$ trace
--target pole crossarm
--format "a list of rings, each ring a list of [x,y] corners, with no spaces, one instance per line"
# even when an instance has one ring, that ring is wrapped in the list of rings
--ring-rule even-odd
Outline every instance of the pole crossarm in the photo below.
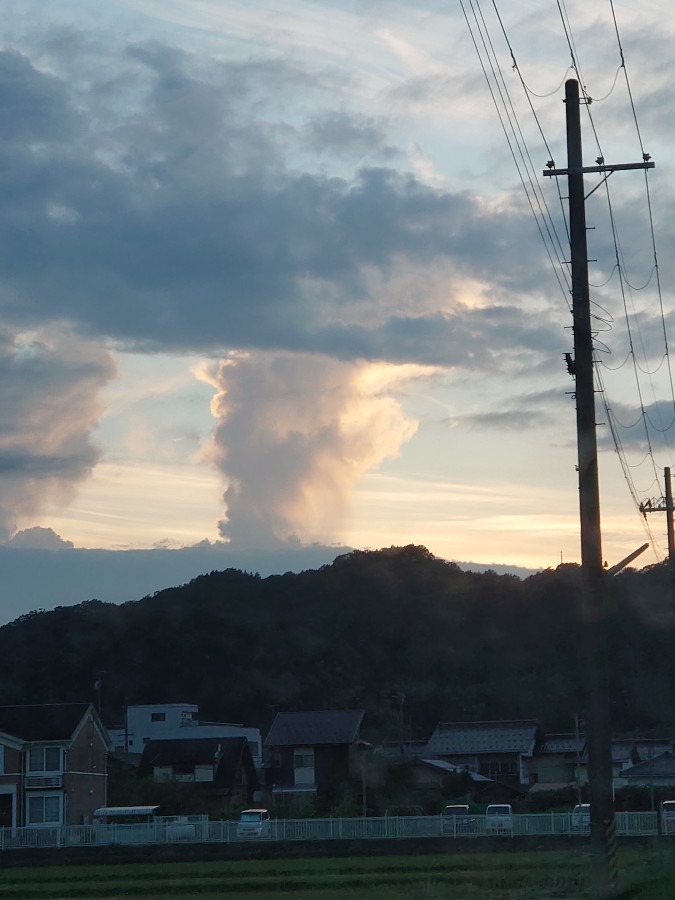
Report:
[[[544,176],[570,175],[576,175],[588,173],[610,173],[620,170],[649,169],[655,167],[654,161],[646,161],[639,163],[613,164],[610,165],[604,164],[593,166],[585,166],[559,169],[557,168],[548,168],[542,171]]]
[[[659,498],[651,498],[644,501],[640,504],[639,509],[645,519],[647,518],[647,513],[658,512],[666,512],[668,542],[668,557],[671,561],[675,560],[675,528],[674,517],[675,509],[673,498],[670,467],[664,469],[665,495]]]
[[[666,512],[672,508],[672,504],[668,504],[665,498],[656,499],[652,498],[640,503],[639,510],[643,515],[653,512]]]

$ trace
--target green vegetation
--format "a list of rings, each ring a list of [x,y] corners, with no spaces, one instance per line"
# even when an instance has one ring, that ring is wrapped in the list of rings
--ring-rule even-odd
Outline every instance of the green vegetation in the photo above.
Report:
[[[5,868],[0,871],[0,899],[43,900],[47,898],[141,898],[153,900],[163,897],[226,897],[230,900],[256,900],[284,896],[297,900],[313,898],[352,898],[356,900],[439,900],[534,900],[543,896],[568,900],[590,897],[588,850],[569,850],[505,851],[392,856],[369,856],[342,858],[274,859],[133,864]],[[674,854],[670,851],[666,859],[657,851],[623,847],[620,858],[626,887],[623,897],[644,900],[672,897],[673,893],[664,892],[666,885],[675,885]],[[654,879],[653,885],[647,884],[647,877]]]
[[[0,704],[93,699],[92,685],[102,671],[101,710],[107,723],[121,722],[123,703],[190,701],[199,703],[205,719],[243,722],[267,730],[276,709],[365,708],[364,737],[379,740],[428,737],[438,721],[537,717],[549,731],[572,731],[575,713],[583,708],[579,567],[567,564],[526,578],[462,572],[456,565],[436,559],[424,548],[411,546],[371,552],[353,552],[316,571],[262,578],[232,569],[204,575],[186,585],[118,606],[95,601],[27,615],[0,629]],[[612,705],[615,731],[672,727],[671,699],[675,678],[673,578],[667,563],[638,572],[629,569],[609,580]]]

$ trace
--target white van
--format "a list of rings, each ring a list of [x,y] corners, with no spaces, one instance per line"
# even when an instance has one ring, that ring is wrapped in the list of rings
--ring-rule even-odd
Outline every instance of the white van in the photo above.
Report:
[[[663,834],[675,834],[675,800],[667,800],[662,803],[661,811],[662,819],[662,830]]]
[[[246,809],[241,812],[238,822],[236,831],[237,837],[244,838],[266,838],[271,836],[271,818],[268,809]]]
[[[591,816],[591,811],[589,802],[575,805],[571,815],[571,828],[573,832],[579,833],[590,832]]]
[[[475,827],[472,819],[469,813],[469,808],[468,804],[451,804],[444,807],[441,814],[442,828],[443,833],[452,835],[461,834],[466,834],[475,832]]]
[[[491,833],[512,833],[512,808],[510,804],[491,804],[486,807],[485,820],[486,832]]]

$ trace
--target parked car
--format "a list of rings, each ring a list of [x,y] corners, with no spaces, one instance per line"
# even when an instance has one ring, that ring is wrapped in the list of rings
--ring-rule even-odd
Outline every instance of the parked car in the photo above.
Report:
[[[675,834],[675,800],[664,800],[661,808],[662,822],[662,830],[663,834]]]
[[[487,806],[485,816],[485,824],[486,832],[491,833],[512,833],[512,808],[510,804],[491,804]]]
[[[469,814],[469,806],[465,804],[456,804],[454,805],[446,805],[442,811],[442,830],[444,834],[454,835],[455,834],[467,834],[476,833],[475,822]]]
[[[238,822],[236,831],[237,837],[244,838],[266,838],[271,836],[271,818],[268,809],[246,809],[241,812]]]
[[[571,815],[571,828],[573,832],[590,832],[590,818],[591,812],[589,803],[576,804]]]

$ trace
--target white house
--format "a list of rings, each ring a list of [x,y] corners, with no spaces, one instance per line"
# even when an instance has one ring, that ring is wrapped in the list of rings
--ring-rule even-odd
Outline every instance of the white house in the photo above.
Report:
[[[237,724],[199,721],[199,708],[197,704],[181,703],[153,704],[131,705],[125,709],[125,727],[108,729],[108,734],[113,745],[113,750],[137,754],[142,754],[145,746],[150,740],[165,740],[215,738],[232,738],[243,737],[247,740],[256,770],[262,768],[262,740],[260,730]]]

